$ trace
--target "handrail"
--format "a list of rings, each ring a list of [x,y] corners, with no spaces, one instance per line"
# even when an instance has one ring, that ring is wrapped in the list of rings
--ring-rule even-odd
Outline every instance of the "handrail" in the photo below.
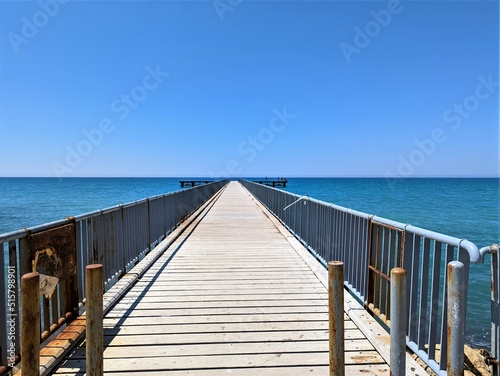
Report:
[[[488,364],[492,365],[492,376],[500,376],[500,245],[494,244],[487,247],[484,247],[479,250],[483,262],[487,254],[491,255],[491,347],[490,356],[486,359]]]
[[[420,236],[434,239],[437,241],[448,244],[458,247],[459,246],[467,251],[469,258],[472,263],[482,263],[481,255],[477,246],[473,243],[467,240],[454,237],[408,224],[405,224],[387,219],[376,216],[373,216],[373,221],[377,221],[381,223],[400,228],[404,228],[408,231]]]
[[[500,245],[496,244],[491,245],[486,247],[484,247],[479,250],[481,263],[485,262],[484,261],[485,256],[488,254],[492,255],[497,253],[500,249]]]

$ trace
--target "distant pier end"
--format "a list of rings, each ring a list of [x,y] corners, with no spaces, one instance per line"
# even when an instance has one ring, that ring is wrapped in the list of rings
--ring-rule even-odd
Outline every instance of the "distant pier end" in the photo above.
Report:
[[[213,182],[213,180],[180,180],[179,182],[182,188],[183,187],[194,187],[200,185],[208,184]]]
[[[253,182],[260,184],[261,184],[274,187],[281,187],[285,188],[288,182],[289,181],[285,178],[271,179],[266,179],[268,178],[261,180],[253,180]]]
[[[281,178],[273,179],[264,178],[266,179],[257,180],[253,180],[253,182],[264,185],[268,186],[277,187],[281,187],[285,188],[288,182],[289,181],[285,178]],[[187,187],[194,187],[196,186],[208,184],[213,182],[213,180],[180,180],[179,183],[182,188]]]

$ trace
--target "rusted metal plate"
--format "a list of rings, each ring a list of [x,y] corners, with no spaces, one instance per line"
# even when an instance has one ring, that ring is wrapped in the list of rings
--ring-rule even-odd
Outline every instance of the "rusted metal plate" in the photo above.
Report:
[[[375,221],[370,221],[370,233],[368,265],[369,274],[368,281],[368,287],[366,303],[366,307],[388,325],[390,325],[390,273],[392,268],[403,266],[405,233],[403,229]]]
[[[76,238],[75,225],[72,223],[30,235],[29,238],[30,260],[34,261],[38,251],[38,257],[36,269],[39,273],[51,276],[56,277],[60,280],[72,279],[76,274],[77,270],[76,263]]]

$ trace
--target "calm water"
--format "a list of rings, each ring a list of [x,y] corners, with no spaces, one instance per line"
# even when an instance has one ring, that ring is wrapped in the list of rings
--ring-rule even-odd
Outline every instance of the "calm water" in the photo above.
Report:
[[[179,179],[169,178],[162,179],[154,178],[70,178],[66,179],[48,178],[0,178],[0,233],[19,229],[94,211],[130,202],[157,195],[171,192],[180,189]]]
[[[389,181],[385,179],[331,178],[317,179],[295,178],[289,180],[287,191],[311,197],[346,207],[461,238],[466,238],[481,247],[500,242],[499,199],[499,179],[404,179]],[[44,223],[156,195],[179,190],[178,178],[78,178],[61,180],[49,178],[0,178],[0,233],[11,231]],[[471,270],[467,328],[467,342],[474,346],[489,348],[490,299],[489,294],[489,263],[485,265],[472,265]]]

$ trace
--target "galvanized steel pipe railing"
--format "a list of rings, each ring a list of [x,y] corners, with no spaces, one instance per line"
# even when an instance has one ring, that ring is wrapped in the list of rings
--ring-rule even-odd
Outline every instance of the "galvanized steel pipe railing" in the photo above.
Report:
[[[21,276],[32,271],[35,253],[39,255],[38,264],[34,267],[41,273],[57,277],[59,281],[55,290],[50,296],[40,298],[41,327],[41,342],[45,341],[63,325],[69,322],[83,311],[85,295],[85,267],[90,264],[103,264],[104,291],[109,288],[158,244],[185,219],[228,183],[228,179],[216,182],[105,209],[45,224],[0,235],[0,246],[4,256],[0,265],[0,279],[5,285],[0,291],[0,375],[19,362],[21,327]]]
[[[391,271],[391,278],[390,307],[392,319],[390,333],[390,367],[392,376],[404,376],[406,372],[406,330],[407,322],[406,271],[401,268],[393,268]]]
[[[470,264],[482,262],[483,258],[476,245],[468,241],[328,203],[248,181],[240,180],[241,184],[281,221],[326,268],[328,261],[337,260],[344,262],[344,286],[363,304],[390,327],[390,271],[394,268],[404,268],[407,272],[406,295],[408,310],[406,344],[414,352],[436,373],[445,376],[448,356],[447,339],[447,309],[446,298],[448,290],[447,265],[454,260],[463,263],[464,285],[463,295],[466,299]],[[498,361],[498,322],[500,318],[498,303],[498,283],[499,277],[498,246],[492,262],[493,285],[492,300],[492,353],[497,355],[493,362]],[[466,318],[466,302],[461,307],[461,317]],[[489,247],[482,253],[495,253]]]
[[[453,261],[448,264],[447,280],[448,278],[447,305],[447,329],[448,333],[447,338],[447,365],[446,369],[449,376],[459,376],[464,374],[464,348],[465,316],[463,316],[463,311],[465,303],[467,297],[464,293],[465,289],[465,269],[463,264],[459,261]]]
[[[491,349],[490,356],[486,359],[488,364],[491,366],[493,376],[500,376],[500,247],[497,243],[480,249],[481,258],[482,262],[487,254],[491,255]]]

